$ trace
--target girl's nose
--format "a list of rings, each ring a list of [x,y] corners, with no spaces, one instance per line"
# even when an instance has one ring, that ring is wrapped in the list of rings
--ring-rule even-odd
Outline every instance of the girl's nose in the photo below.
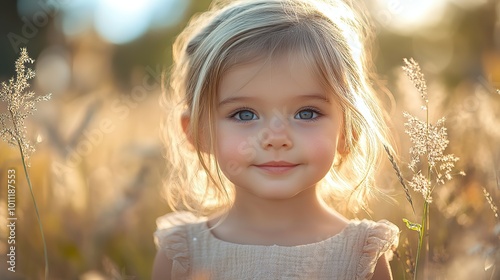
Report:
[[[280,132],[278,133],[270,131],[269,133],[265,133],[264,135],[264,139],[262,141],[262,147],[265,149],[289,149],[293,147],[293,144],[288,134],[286,133]]]
[[[275,123],[265,129],[261,135],[261,144],[264,149],[289,149],[293,147],[293,143],[290,136],[289,129],[285,123],[281,123],[278,127]]]

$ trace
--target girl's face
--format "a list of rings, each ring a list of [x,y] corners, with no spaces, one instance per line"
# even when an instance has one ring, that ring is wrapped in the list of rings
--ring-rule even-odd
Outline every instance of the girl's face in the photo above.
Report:
[[[223,76],[218,92],[218,102],[216,120],[216,157],[222,171],[235,186],[237,192],[244,191],[252,195],[269,199],[285,199],[290,198],[309,188],[313,187],[329,172],[339,147],[343,147],[342,126],[342,114],[340,106],[332,97],[331,93],[325,91],[312,72],[306,62],[293,55],[285,55],[266,62],[262,60],[233,67]]]

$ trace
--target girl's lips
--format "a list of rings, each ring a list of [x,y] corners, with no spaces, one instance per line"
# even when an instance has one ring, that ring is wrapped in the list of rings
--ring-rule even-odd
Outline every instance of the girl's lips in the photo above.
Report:
[[[273,161],[271,162],[267,162],[262,164],[254,165],[257,167],[262,170],[263,170],[268,173],[270,173],[279,174],[284,173],[294,168],[300,164],[295,164],[287,162],[281,161]]]

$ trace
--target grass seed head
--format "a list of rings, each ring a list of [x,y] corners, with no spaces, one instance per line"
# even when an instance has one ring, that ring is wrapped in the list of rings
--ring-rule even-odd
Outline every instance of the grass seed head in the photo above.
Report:
[[[27,138],[27,132],[25,120],[36,111],[36,104],[41,101],[46,101],[50,99],[51,94],[35,97],[34,91],[26,91],[30,86],[29,81],[35,77],[35,72],[25,64],[31,64],[35,61],[29,57],[27,49],[22,47],[19,58],[15,61],[16,76],[8,80],[8,82],[2,82],[0,90],[0,102],[5,102],[8,112],[0,113],[0,138],[12,145],[18,144],[21,149],[22,154],[28,165],[30,156],[35,150],[34,147]]]

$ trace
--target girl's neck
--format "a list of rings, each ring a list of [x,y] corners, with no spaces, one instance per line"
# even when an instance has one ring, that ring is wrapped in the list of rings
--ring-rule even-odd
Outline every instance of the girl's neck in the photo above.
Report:
[[[212,230],[215,236],[223,240],[236,243],[268,245],[276,244],[283,245],[294,245],[305,244],[325,239],[341,231],[348,222],[341,215],[328,209],[318,198],[314,186],[288,199],[264,199],[245,192],[237,192],[233,206],[227,213],[220,224]],[[219,219],[209,220],[209,226],[215,225]]]
[[[288,199],[267,199],[258,197],[243,191],[237,192],[233,206],[229,213],[243,222],[248,226],[280,229],[282,227],[290,227],[296,224],[302,224],[315,218],[324,215],[326,210],[320,202],[316,194],[316,188],[312,187]]]

